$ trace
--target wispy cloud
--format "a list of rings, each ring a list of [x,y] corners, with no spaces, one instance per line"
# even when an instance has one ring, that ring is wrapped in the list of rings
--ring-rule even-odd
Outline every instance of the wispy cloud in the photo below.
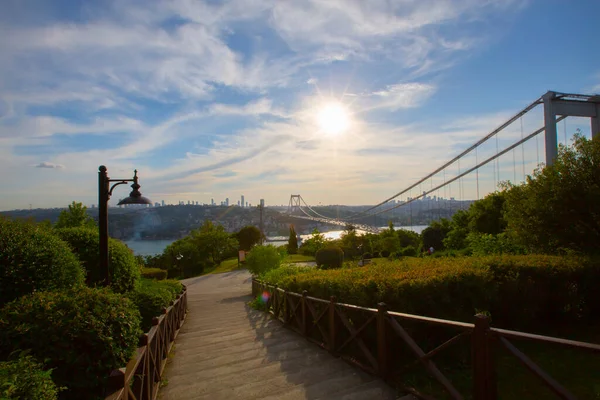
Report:
[[[369,175],[383,181],[400,152],[403,164],[413,175],[424,150],[431,158],[447,155],[449,139],[440,137],[435,129],[428,129],[418,141],[411,134],[412,124],[392,119],[381,124],[373,114],[402,115],[403,110],[413,111],[427,102],[443,84],[436,73],[457,64],[466,52],[486,42],[476,24],[500,13],[510,13],[517,0],[407,0],[402,2],[345,0],[318,1],[232,0],[222,2],[177,0],[140,2],[136,0],[90,3],[63,14],[60,3],[11,2],[11,18],[0,18],[0,157],[0,169],[20,171],[24,167],[66,169],[58,180],[50,183],[42,174],[11,174],[0,177],[0,185],[21,195],[32,187],[63,194],[62,204],[68,203],[66,197],[97,191],[93,177],[99,164],[106,164],[117,175],[139,168],[145,191],[165,194],[164,187],[171,187],[173,196],[188,193],[217,195],[225,183],[251,193],[263,184],[277,184],[281,192],[297,190],[301,182],[324,199],[349,193],[342,189],[328,197],[333,182],[370,188]],[[342,99],[353,92],[348,105],[355,119],[345,135],[336,139],[319,132],[313,117],[323,98]],[[15,148],[39,146],[41,154],[17,153]],[[84,135],[89,144],[59,147]],[[475,130],[465,126],[455,129],[465,137]],[[108,138],[118,138],[118,146],[108,146]],[[9,202],[0,196],[0,209]]]
[[[64,165],[47,162],[43,162],[38,164],[33,165],[33,167],[37,168],[54,169],[63,169],[65,168]]]

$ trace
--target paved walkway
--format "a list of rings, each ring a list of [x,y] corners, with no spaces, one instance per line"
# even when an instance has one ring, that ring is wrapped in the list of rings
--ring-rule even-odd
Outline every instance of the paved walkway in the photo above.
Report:
[[[261,399],[276,400],[325,399],[339,400],[395,399],[393,392],[386,384],[338,359],[286,328],[278,321],[272,319],[266,314],[249,308],[246,304],[251,298],[250,294],[251,288],[250,275],[245,270],[193,278],[184,281],[188,289],[188,316],[176,340],[174,356],[167,365],[165,378],[169,383],[159,391],[160,400],[209,399]]]

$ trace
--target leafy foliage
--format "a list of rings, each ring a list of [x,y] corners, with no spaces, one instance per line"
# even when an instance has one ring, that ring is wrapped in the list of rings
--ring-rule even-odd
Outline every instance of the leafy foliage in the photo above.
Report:
[[[322,234],[315,228],[312,233],[312,236],[304,241],[299,249],[300,253],[306,255],[315,256],[318,250],[325,246],[326,242],[327,242],[323,234]]]
[[[55,400],[62,389],[57,387],[52,380],[51,375],[51,370],[44,370],[43,365],[36,361],[33,357],[26,355],[22,355],[15,360],[0,362],[0,398],[4,400],[18,400],[22,399],[49,400]]]
[[[153,318],[161,315],[163,308],[167,308],[170,304],[182,290],[182,285],[177,281],[158,281],[142,278],[133,291],[127,293],[127,297],[135,304],[139,311],[141,316],[141,329],[146,332],[151,328]]]
[[[58,238],[49,230],[37,227],[33,224],[21,221],[0,218],[0,305],[35,291],[68,288],[80,286],[84,281],[84,272],[76,256],[70,251],[69,246]]]
[[[167,271],[159,268],[143,268],[141,272],[141,277],[146,278],[158,280],[163,280],[167,278]]]
[[[48,366],[54,369],[52,375],[55,382],[60,386],[65,386],[69,389],[60,397],[71,399],[97,398],[90,393],[100,394],[110,372],[125,365],[132,355],[138,343],[140,316],[139,312],[129,300],[108,290],[83,287],[77,290],[49,292],[40,292],[24,296],[4,306],[0,311],[0,356],[5,357],[17,350],[29,350],[31,355],[39,360],[48,360]]]
[[[518,241],[533,252],[556,253],[566,249],[591,254],[599,254],[600,229],[600,136],[590,140],[576,134],[571,147],[559,146],[558,156],[553,165],[535,171],[533,175],[528,177],[526,184],[515,186],[507,184],[506,203],[506,215],[509,230],[514,234]]]
[[[244,226],[236,235],[237,239],[239,243],[239,250],[250,251],[252,247],[260,243],[262,238],[262,234],[260,230],[254,226]]]
[[[278,268],[281,264],[282,258],[277,248],[271,245],[265,246],[255,246],[248,255],[246,261],[246,265],[250,273],[256,276],[261,275],[271,270]]]
[[[449,221],[445,219],[440,220],[432,222],[429,227],[423,230],[422,235],[423,246],[426,250],[432,247],[436,250],[444,250],[444,245],[443,241],[451,229]]]
[[[87,273],[86,278],[86,284],[91,287],[104,284],[105,273],[100,266],[99,253],[99,231],[86,228],[64,228],[56,230],[57,235],[63,240],[69,244],[72,250],[78,257]],[[140,275],[140,267],[135,257],[129,248],[123,243],[115,239],[109,238],[109,268],[111,279],[111,287],[115,292],[123,293],[133,289],[137,280]]]
[[[56,229],[65,228],[82,228],[97,229],[97,224],[87,213],[87,207],[82,204],[83,203],[73,201],[68,207],[68,209],[61,212],[55,225]]]
[[[326,269],[341,268],[343,263],[344,257],[344,253],[342,249],[336,246],[328,246],[318,250],[316,254],[316,261],[318,268],[322,269]]]
[[[164,251],[157,264],[162,268],[168,269],[169,277],[179,277],[183,278],[200,275],[205,269],[219,264],[225,259],[229,257],[235,257],[238,247],[238,243],[237,239],[228,234],[222,226],[213,224],[211,221],[205,221],[203,225],[198,229],[194,230],[186,237],[176,241],[169,245]]]
[[[293,225],[290,225],[289,236],[287,248],[287,253],[290,254],[297,254],[298,250],[298,240],[297,235],[295,229]]]
[[[285,289],[300,293],[306,289],[311,296],[327,299],[334,294],[340,302],[372,307],[381,302],[385,302],[391,310],[434,317],[470,321],[477,310],[488,310],[493,317],[496,326],[521,329],[535,329],[559,322],[590,321],[600,308],[600,301],[595,294],[594,285],[600,284],[600,267],[598,260],[575,258],[530,255],[524,256],[468,257],[444,258],[406,258],[392,262],[379,260],[364,267],[332,270],[299,270],[287,269],[266,274],[265,279]]]

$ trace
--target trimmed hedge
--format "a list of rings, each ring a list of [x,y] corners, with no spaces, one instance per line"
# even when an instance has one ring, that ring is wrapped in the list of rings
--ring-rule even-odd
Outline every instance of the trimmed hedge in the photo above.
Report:
[[[101,270],[99,262],[99,231],[87,228],[64,228],[55,230],[59,237],[69,244],[74,253],[78,256],[87,273],[86,280],[87,285],[93,287],[103,282],[105,277],[105,271]],[[125,244],[115,239],[109,238],[109,268],[111,275],[111,287],[115,292],[124,293],[131,290],[135,287],[135,283],[140,276],[140,268],[133,254]]]
[[[182,290],[182,284],[174,280],[166,280],[158,281],[150,279],[142,278],[134,290],[125,295],[135,304],[139,311],[141,316],[141,329],[146,333],[152,326],[152,319],[162,314],[163,308],[167,308],[170,304]]]
[[[165,280],[167,277],[168,271],[158,268],[143,268],[141,272],[141,276],[144,278],[159,280]]]
[[[100,397],[109,374],[113,369],[123,367],[133,354],[138,344],[140,333],[140,314],[133,304],[121,295],[113,293],[108,288],[98,289],[83,287],[78,290],[47,292],[40,292],[24,296],[4,306],[0,311],[0,357],[5,358],[14,351],[27,350],[38,360],[47,360],[47,365],[54,370],[51,375],[58,386],[66,386],[68,390],[60,395],[63,399],[87,399]]]
[[[51,375],[52,370],[44,370],[43,365],[39,363],[31,356],[20,356],[18,359],[10,361],[0,362],[0,398],[3,400],[19,400],[23,399],[40,400],[54,400],[58,398],[58,393],[63,389],[56,386],[52,380]]]
[[[0,218],[0,306],[15,299],[35,291],[71,288],[83,285],[84,279],[84,272],[76,256],[72,253],[67,244],[62,241],[48,230],[27,222]]]
[[[597,289],[600,285],[600,263],[596,260],[547,256],[491,256],[485,257],[430,258],[409,258],[393,261],[382,260],[364,267],[339,270],[321,270],[299,271],[295,274],[270,275],[270,282],[297,293],[307,290],[310,295],[326,299],[333,295],[341,302],[371,307],[375,307],[378,302],[385,302],[391,310],[428,316],[471,322],[475,313],[479,311],[490,311],[496,326],[517,329],[525,329],[542,327],[562,321],[591,321],[600,310],[600,298],[597,294]]]
[[[316,259],[317,267],[323,269],[332,269],[341,268],[344,258],[344,253],[342,249],[336,246],[328,246],[318,250],[315,257]]]

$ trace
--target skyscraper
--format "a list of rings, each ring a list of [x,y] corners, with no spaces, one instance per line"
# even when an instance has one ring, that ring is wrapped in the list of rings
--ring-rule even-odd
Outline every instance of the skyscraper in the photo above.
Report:
[[[241,206],[244,207],[245,202],[244,195],[241,195]]]
[[[165,204],[165,201],[163,200],[162,199],[161,204],[164,208]]]
[[[229,206],[229,198],[226,198],[225,201],[225,206]]]
[[[211,206],[214,206],[215,204],[214,200],[215,199],[211,198]]]

